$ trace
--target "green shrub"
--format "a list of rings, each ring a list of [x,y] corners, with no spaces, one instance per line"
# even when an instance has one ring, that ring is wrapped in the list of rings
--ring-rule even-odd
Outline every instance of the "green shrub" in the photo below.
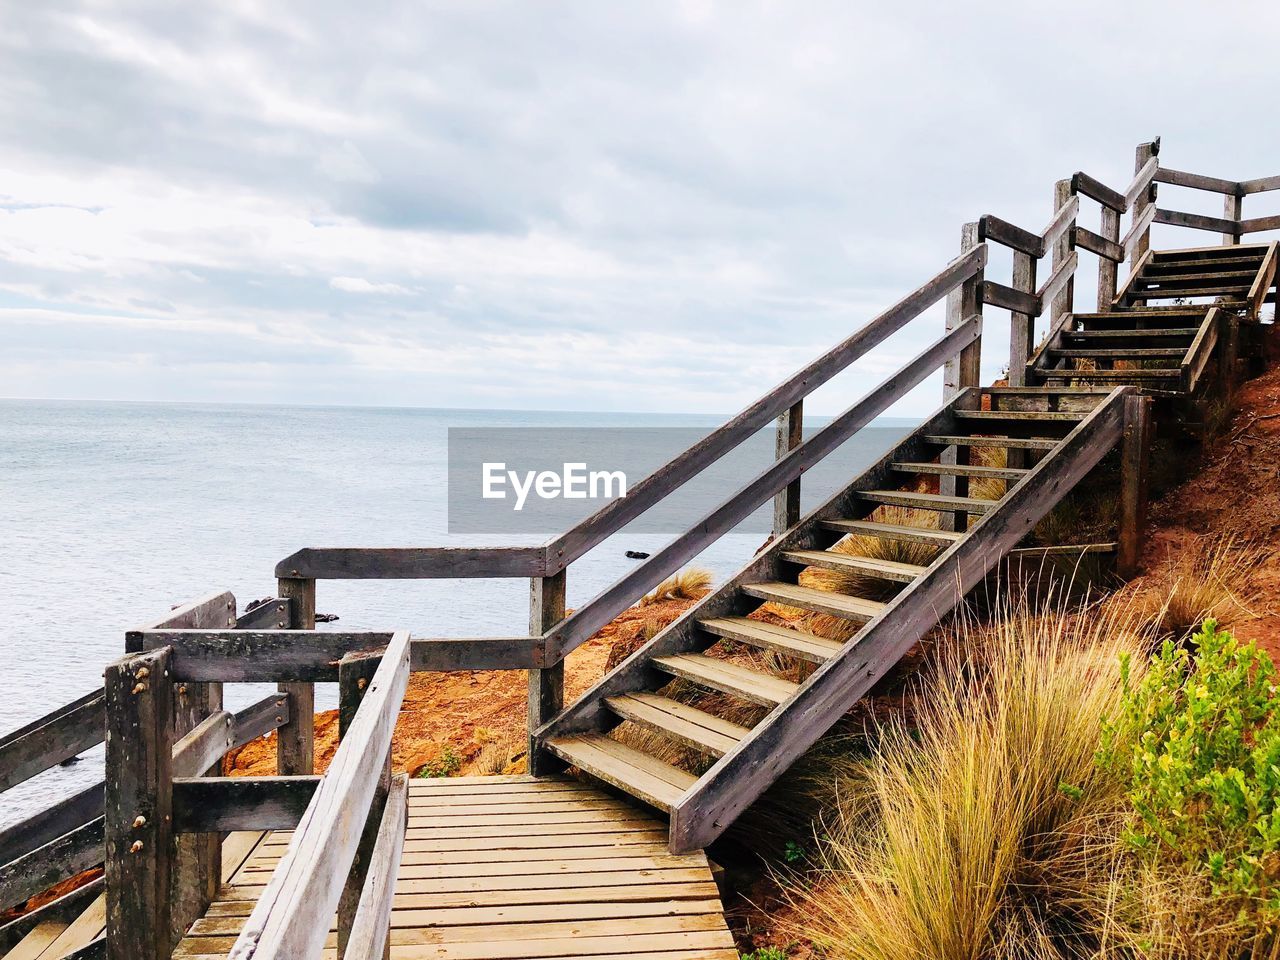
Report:
[[[1194,652],[1167,640],[1140,679],[1133,681],[1128,660],[1122,662],[1123,697],[1120,718],[1104,725],[1099,763],[1124,778],[1133,810],[1122,837],[1141,862],[1151,865],[1175,863],[1206,875],[1215,896],[1230,899],[1241,923],[1268,924],[1280,921],[1280,722],[1275,668],[1270,658],[1252,644],[1243,645],[1208,619],[1192,640]]]
[[[452,776],[461,768],[462,759],[456,752],[451,745],[445,745],[436,759],[426,762],[417,772],[418,778],[443,778]]]
[[[774,947],[767,947],[758,949],[754,951],[740,954],[740,960],[786,960],[786,953],[781,949]]]

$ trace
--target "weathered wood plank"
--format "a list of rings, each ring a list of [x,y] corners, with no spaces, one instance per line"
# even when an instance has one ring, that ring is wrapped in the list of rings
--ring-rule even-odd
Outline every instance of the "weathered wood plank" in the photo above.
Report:
[[[281,579],[400,579],[511,578],[541,576],[547,572],[546,549],[540,545],[512,547],[347,548],[341,547],[302,549],[280,561],[274,573]]]
[[[104,698],[101,691],[94,691],[8,735],[0,746],[0,793],[102,742],[104,730]]]
[[[282,864],[278,867],[230,954],[236,960],[276,958],[280,960],[313,954],[322,948],[330,919],[337,907],[347,866],[351,863],[385,760],[409,675],[409,637],[406,631],[394,633],[356,716],[295,831]]]
[[[1180,364],[1180,389],[1188,395],[1194,390],[1203,371],[1207,365],[1217,344],[1222,321],[1221,311],[1216,307],[1212,307],[1208,312],[1205,319]]]
[[[171,741],[173,703],[170,677],[171,651],[164,648],[133,654],[109,666],[105,674],[106,716],[105,858],[108,952],[112,960],[167,960],[172,948],[170,918],[170,879],[172,842]]]
[[[1280,229],[1280,215],[1263,216],[1239,221],[1238,226],[1241,234],[1274,230]]]
[[[540,750],[531,733],[560,712],[564,705],[564,662],[561,658],[541,668],[529,670],[527,678],[527,742],[528,769],[534,776],[555,772],[563,766],[557,757]],[[566,618],[566,571],[562,569],[559,573],[543,578],[535,578],[530,581],[530,600],[529,629],[531,636],[541,638]]]
[[[1145,244],[1149,244],[1149,232],[1151,224],[1156,222],[1160,209],[1152,204],[1147,206],[1137,218],[1121,242],[1128,258],[1133,261],[1135,252]]]
[[[234,625],[237,629],[260,630],[289,628],[291,621],[291,601],[286,598],[275,598],[253,606],[237,617]]]
[[[1074,312],[1074,273],[1077,254],[1071,247],[1070,233],[1064,233],[1051,249],[1053,269],[1049,278],[1038,293],[1039,312],[1050,317],[1051,329],[1058,326],[1062,318]],[[1059,180],[1054,186],[1054,210],[1059,209],[1073,197],[1072,180]]]
[[[1075,246],[1087,250],[1113,265],[1125,259],[1125,251],[1118,241],[1118,235],[1113,238],[1099,234],[1077,225],[1073,229],[1072,241]],[[1119,223],[1118,217],[1112,220],[1117,231]],[[1110,296],[1105,300],[1100,299],[1099,304],[1110,303]]]
[[[1076,172],[1070,180],[1071,192],[1084,195],[1117,212],[1125,212],[1128,208],[1129,202],[1124,195],[1102,183],[1093,177],[1083,172]]]
[[[52,929],[54,938],[58,935],[84,911],[86,907],[102,894],[104,880],[100,877],[85,885],[16,918],[0,926],[0,956],[5,956],[38,926],[45,925]],[[51,942],[53,937],[45,941]]]
[[[284,776],[310,775],[314,768],[314,685],[308,682],[291,682],[305,679],[297,676],[283,676],[277,686],[279,692],[289,695],[292,711],[288,722],[280,727],[277,734],[277,773]],[[290,601],[290,629],[314,632],[316,624],[316,579],[291,575],[277,579],[277,595]],[[277,641],[267,640],[268,645]],[[341,653],[332,659],[340,659]]]
[[[1150,226],[1155,214],[1155,185],[1153,181],[1146,192],[1140,193],[1130,209],[1131,215],[1131,227],[1122,243],[1132,267],[1149,252]],[[1140,175],[1152,159],[1159,155],[1159,138],[1153,141],[1141,143],[1137,146],[1135,153],[1135,178]]]
[[[288,829],[296,826],[318,787],[319,776],[266,777],[184,777],[173,780],[174,814],[174,831],[180,833],[193,833]]]
[[[394,891],[399,873],[406,828],[408,795],[406,775],[402,774],[393,779],[386,801],[367,873],[366,881],[343,954],[344,960],[376,960],[383,957],[387,950]]]
[[[1024,229],[993,215],[984,215],[978,220],[979,228],[978,237],[980,242],[989,241],[995,242],[1032,257],[1038,258],[1043,255],[1044,243],[1041,236]]]
[[[1035,298],[1040,305],[1040,312],[1044,313],[1044,305],[1054,302],[1073,280],[1074,273],[1078,263],[1078,257],[1075,251],[1071,250],[1055,267],[1050,276],[1036,293]],[[1071,313],[1069,308],[1066,313]]]
[[[898,370],[782,459],[773,463],[691,528],[570,615],[546,637],[548,660],[561,659],[659,582],[735,526],[802,472],[817,463],[922,381],[949,357],[954,357],[959,350],[978,341],[980,334],[980,317],[973,318],[952,330]]]
[[[1160,165],[1153,178],[1158,182],[1184,187],[1234,196],[1242,191],[1244,184],[1227,180],[1178,170]]]
[[[1159,162],[1157,156],[1151,156],[1137,171],[1134,178],[1126,190],[1124,197],[1124,208],[1113,212],[1120,213],[1125,212],[1134,206],[1142,197],[1150,195],[1151,185],[1160,169]]]
[[[1237,221],[1186,212],[1157,208],[1154,219],[1155,223],[1165,224],[1221,233],[1234,237],[1239,235],[1240,225]]]
[[[982,287],[982,301],[986,305],[1026,315],[1039,316],[1041,303],[1034,293],[1027,293],[994,281],[984,280]]]
[[[1250,304],[1249,313],[1251,318],[1257,319],[1267,293],[1275,284],[1278,256],[1277,249],[1280,244],[1273,243],[1268,250],[1261,267],[1247,294],[1246,300]]]
[[[1114,445],[1123,430],[1123,398],[1132,388],[1121,388],[1070,433],[1055,452],[1044,458],[1007,496],[1001,509],[981,517],[965,537],[942,553],[926,575],[908,586],[845,648],[846,652],[820,666],[803,684],[786,708],[773,710],[739,746],[719,760],[671,810],[671,849],[675,854],[702,848],[721,832],[802,753],[873,686],[880,676],[965,595]]]
[[[1025,370],[1035,338],[1035,315],[1011,310],[1010,346],[1008,382],[1012,387],[1025,385]],[[1011,282],[1013,289],[1025,294],[1034,295],[1036,288],[1037,259],[1022,252],[1014,251]]]
[[[772,530],[774,536],[779,536],[798,521],[801,510],[801,478],[797,477],[774,497],[773,525]],[[803,441],[803,401],[798,401],[778,418],[776,430],[775,457],[780,460]]]
[[[1272,176],[1239,182],[1237,185],[1240,195],[1248,195],[1276,190],[1280,190],[1280,176]]]
[[[11,859],[0,867],[0,911],[14,907],[59,882],[102,863],[103,825],[102,817],[98,817],[24,854]]]
[[[1133,578],[1140,570],[1146,518],[1149,452],[1152,438],[1150,432],[1152,398],[1132,394],[1124,398],[1123,432],[1121,456],[1121,483],[1119,548],[1116,565],[1117,573],[1123,578]]]

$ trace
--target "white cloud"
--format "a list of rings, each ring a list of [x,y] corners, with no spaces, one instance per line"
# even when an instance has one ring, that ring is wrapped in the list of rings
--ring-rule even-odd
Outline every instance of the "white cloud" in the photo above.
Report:
[[[384,282],[376,283],[363,278],[353,277],[332,277],[329,282],[329,286],[334,289],[354,293],[367,293],[401,295],[406,295],[414,292],[409,289],[397,284]]]

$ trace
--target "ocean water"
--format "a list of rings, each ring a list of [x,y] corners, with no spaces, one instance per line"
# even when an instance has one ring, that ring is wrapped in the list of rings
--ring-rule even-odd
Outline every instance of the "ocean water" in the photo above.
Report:
[[[709,431],[725,419],[719,416],[39,401],[0,401],[0,732],[13,729],[96,687],[105,665],[122,654],[124,630],[159,617],[175,605],[222,588],[232,590],[240,604],[275,594],[274,563],[303,546],[418,546],[542,541],[542,537],[449,536],[446,531],[447,430],[451,427],[676,427]],[[321,582],[317,610],[340,616],[331,629],[410,629],[415,635],[464,636],[523,634],[527,625],[527,583],[522,580]],[[670,536],[622,531],[570,567],[568,605],[579,606],[633,566],[624,551],[658,549]],[[72,765],[53,769],[0,796],[0,825],[101,778],[100,747]],[[721,580],[748,560],[762,538],[757,532],[728,534],[696,561]],[[849,471],[882,453],[908,422],[895,420],[854,439]],[[227,686],[227,702],[232,709],[254,701],[266,687]],[[836,479],[805,484],[806,508],[828,494]],[[322,684],[316,695],[322,706],[333,703],[335,693]]]

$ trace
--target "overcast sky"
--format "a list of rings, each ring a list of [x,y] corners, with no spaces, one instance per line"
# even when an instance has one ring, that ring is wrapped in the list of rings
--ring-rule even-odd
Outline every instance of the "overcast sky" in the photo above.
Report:
[[[1131,176],[1135,143],[1162,135],[1166,164],[1235,180],[1280,173],[1280,5],[1269,3],[761,3],[559,3],[85,2],[2,0],[0,29],[0,396],[572,409],[732,412],[927,278],[955,254],[962,222],[992,211],[1038,232],[1050,218],[1053,181],[1081,168],[1122,190]],[[816,405],[830,412],[941,331],[934,314],[834,388]],[[989,311],[985,374],[998,374],[1008,315]],[[1167,188],[1164,205],[1218,214],[1221,199]],[[1250,197],[1245,215],[1280,212],[1280,201]],[[937,399],[932,387],[897,412],[921,412]],[[1082,222],[1096,227],[1096,207],[1085,204]]]

